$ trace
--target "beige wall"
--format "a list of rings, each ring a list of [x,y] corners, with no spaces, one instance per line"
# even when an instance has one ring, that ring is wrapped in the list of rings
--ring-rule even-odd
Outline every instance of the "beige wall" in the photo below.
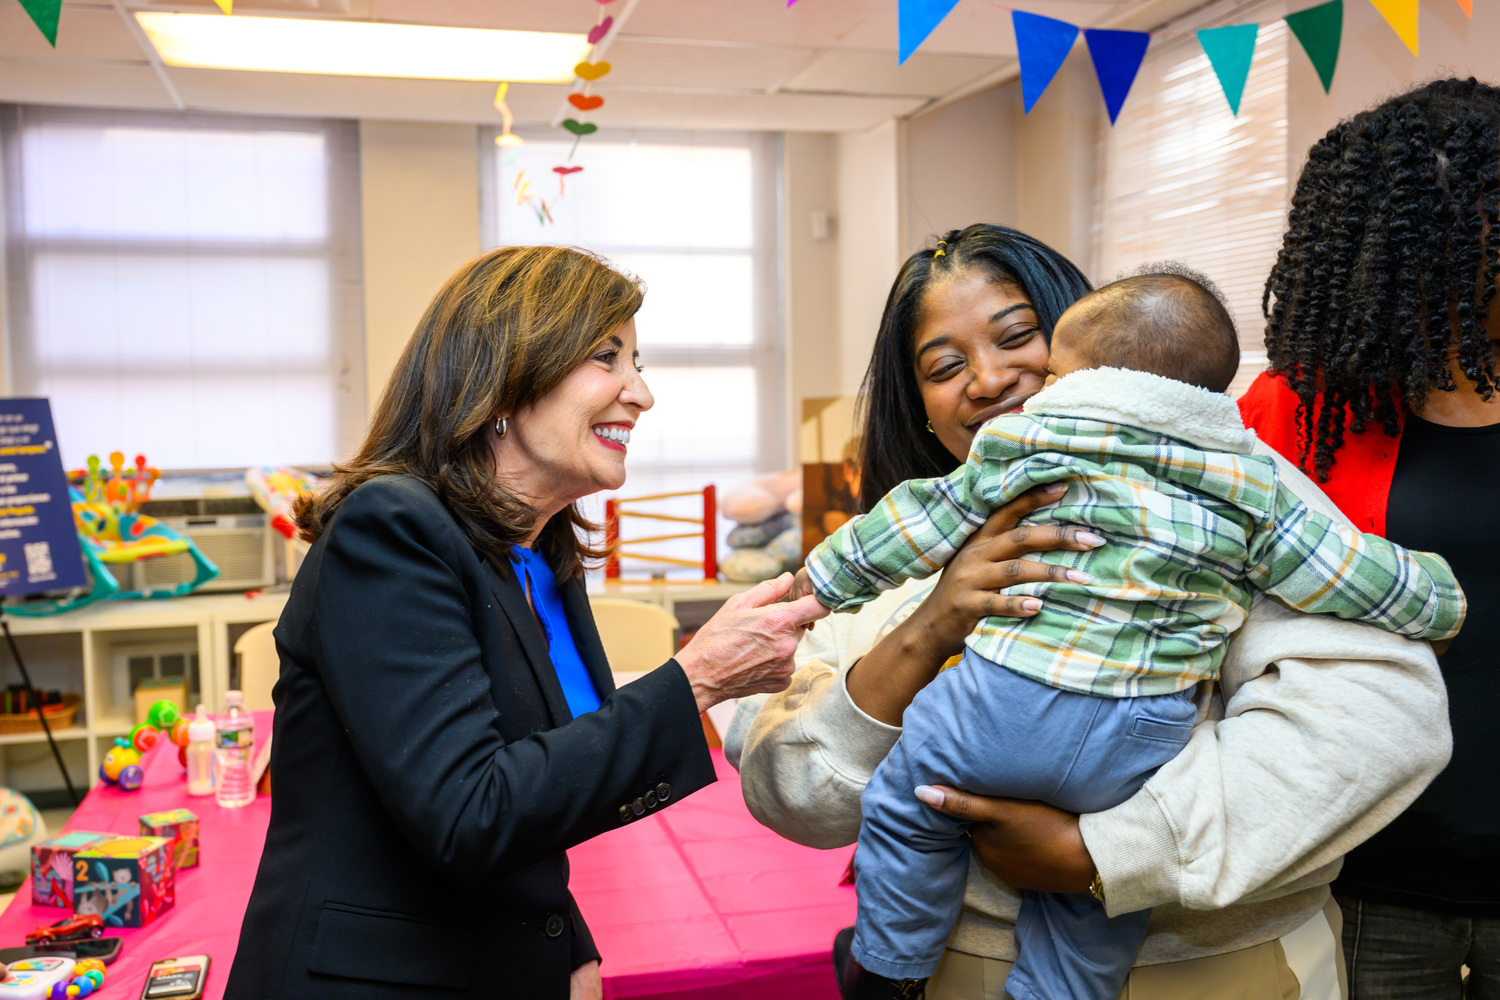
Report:
[[[360,123],[363,229],[365,356],[368,407],[374,409],[394,365],[425,308],[441,284],[461,264],[480,250],[480,215],[476,126],[365,121]]]
[[[838,232],[837,137],[826,133],[786,133],[783,143],[783,266],[787,380],[786,436],[789,456],[799,462],[799,439],[795,432],[800,423],[803,399],[833,396],[839,393]],[[828,213],[830,226],[827,235],[819,238],[813,231],[814,212]]]
[[[902,183],[901,124],[893,120],[866,132],[839,134],[837,141],[839,369],[837,385],[831,395],[851,395],[856,392],[869,359],[884,301],[902,256],[900,211]]]
[[[1023,115],[1019,94],[1013,99],[1017,158],[1018,217],[1017,227],[1069,257],[1086,274],[1091,272],[1098,131],[1104,111],[1091,63],[1083,53],[1073,53],[1029,113]]]

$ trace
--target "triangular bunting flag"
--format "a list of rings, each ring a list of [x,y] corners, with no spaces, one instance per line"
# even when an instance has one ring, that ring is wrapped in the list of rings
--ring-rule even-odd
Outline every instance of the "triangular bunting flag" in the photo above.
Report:
[[[1251,65],[1258,28],[1254,23],[1198,30],[1197,37],[1215,72],[1233,114],[1237,116],[1244,87]]]
[[[956,4],[958,0],[898,0],[898,63],[903,64],[915,50],[943,20]]]
[[[1318,74],[1326,92],[1330,89],[1339,54],[1342,28],[1343,0],[1331,0],[1320,5],[1286,15],[1285,21],[1299,41]]]
[[[1472,18],[1472,0],[1456,0],[1464,11],[1467,17]]]
[[[22,5],[38,28],[55,49],[62,0],[21,0]]]
[[[233,0],[215,0],[215,2],[224,14],[228,15],[232,14]]]
[[[1029,112],[1056,74],[1068,55],[1079,33],[1078,27],[1063,21],[1014,9],[1012,15],[1021,76],[1024,114]]]
[[[1397,34],[1414,56],[1418,55],[1418,0],[1370,0],[1377,10]]]
[[[1143,32],[1085,28],[1084,34],[1112,124],[1116,121],[1119,112],[1133,83],[1150,41],[1150,34]]]

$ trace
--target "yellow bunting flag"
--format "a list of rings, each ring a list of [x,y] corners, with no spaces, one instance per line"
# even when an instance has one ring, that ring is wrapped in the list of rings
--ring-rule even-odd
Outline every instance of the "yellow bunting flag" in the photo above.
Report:
[[[224,14],[228,15],[232,14],[233,0],[215,0],[215,2]]]
[[[1415,57],[1418,53],[1418,0],[1371,0],[1371,2]]]

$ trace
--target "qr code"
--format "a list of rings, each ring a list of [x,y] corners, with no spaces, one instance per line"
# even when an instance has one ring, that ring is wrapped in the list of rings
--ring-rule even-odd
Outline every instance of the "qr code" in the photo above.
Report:
[[[24,554],[27,565],[28,575],[31,579],[47,578],[54,575],[49,543],[45,541],[24,544]]]

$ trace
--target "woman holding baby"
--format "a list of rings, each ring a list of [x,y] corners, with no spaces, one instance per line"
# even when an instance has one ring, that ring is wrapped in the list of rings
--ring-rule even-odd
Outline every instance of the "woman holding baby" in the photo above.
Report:
[[[1341,996],[1340,915],[1327,890],[1340,856],[1398,814],[1445,763],[1447,748],[1442,682],[1427,648],[1364,625],[1311,619],[1260,598],[1231,642],[1219,683],[1198,692],[1198,724],[1185,749],[1121,806],[1077,818],[1043,805],[985,800],[940,788],[923,792],[928,804],[977,822],[963,916],[926,994],[929,1000],[998,998],[1015,954],[1013,936],[1021,889],[1079,893],[1094,885],[1111,914],[1154,908],[1149,931],[1125,990],[1132,998]],[[1039,599],[995,593],[1009,585],[1057,579],[1064,568],[1021,558],[1031,551],[1090,548],[1102,541],[1079,529],[1019,525],[1027,513],[1058,498],[1039,490],[999,511],[939,576],[887,591],[856,616],[837,615],[817,625],[803,642],[790,691],[741,706],[726,747],[741,769],[746,801],[761,820],[794,840],[825,848],[852,843],[859,831],[861,790],[900,735],[903,711],[986,615],[1035,615]],[[972,226],[909,258],[889,297],[864,390],[862,502],[867,505],[904,479],[945,475],[964,461],[980,423],[1015,409],[1042,388],[1051,330],[1064,309],[1088,290],[1087,282],[1067,260],[1034,240],[1002,227]],[[1333,513],[1325,498],[1286,462],[1282,477],[1310,507]],[[1402,734],[1402,754],[1390,753],[1392,733]]]

